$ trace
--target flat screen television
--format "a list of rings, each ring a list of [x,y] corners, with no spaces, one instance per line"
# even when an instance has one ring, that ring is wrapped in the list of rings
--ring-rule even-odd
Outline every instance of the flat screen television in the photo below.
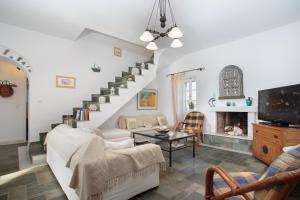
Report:
[[[258,119],[261,120],[266,121],[283,126],[293,125],[300,126],[300,84],[296,84],[298,85],[293,85],[282,87],[258,91]]]

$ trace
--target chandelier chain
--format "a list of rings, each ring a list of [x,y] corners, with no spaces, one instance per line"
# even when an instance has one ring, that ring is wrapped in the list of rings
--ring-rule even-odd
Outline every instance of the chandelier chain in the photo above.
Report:
[[[155,32],[156,28],[156,24],[158,16],[158,8],[156,11],[156,15],[153,29]],[[159,4],[158,5],[159,7]]]
[[[172,20],[174,26],[175,25],[176,27],[176,23],[175,18],[173,13],[173,9],[172,8],[169,0],[168,0],[169,8]]]
[[[150,25],[151,20],[155,7],[157,0],[155,0],[155,2],[153,6],[149,20],[148,19],[147,30],[149,27],[149,23]]]

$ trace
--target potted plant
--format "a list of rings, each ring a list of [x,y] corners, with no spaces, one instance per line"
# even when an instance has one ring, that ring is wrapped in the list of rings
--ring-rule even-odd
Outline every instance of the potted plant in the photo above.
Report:
[[[188,107],[189,105],[189,109],[192,110],[195,108],[195,105],[193,101],[190,101]]]

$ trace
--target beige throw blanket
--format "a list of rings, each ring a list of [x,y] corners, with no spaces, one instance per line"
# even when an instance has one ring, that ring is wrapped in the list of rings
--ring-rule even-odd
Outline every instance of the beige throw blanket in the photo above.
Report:
[[[153,144],[144,144],[146,145],[137,146],[133,148],[118,150],[116,152],[130,157],[133,160],[134,164],[135,171],[138,171],[156,163],[160,163],[162,167],[165,167],[164,162],[165,164],[165,160],[163,154],[162,154],[160,146]]]
[[[81,200],[101,200],[103,192],[107,191],[113,188],[114,186],[123,182],[130,176],[145,175],[148,173],[152,173],[156,164],[161,164],[161,166],[165,166],[165,161],[160,148],[158,145],[148,144],[132,148],[112,151],[104,151],[104,143],[103,139],[99,137],[94,139],[80,147],[73,155],[70,159],[68,167],[70,167],[73,171],[73,175],[70,183],[70,187],[76,189],[78,195]]]

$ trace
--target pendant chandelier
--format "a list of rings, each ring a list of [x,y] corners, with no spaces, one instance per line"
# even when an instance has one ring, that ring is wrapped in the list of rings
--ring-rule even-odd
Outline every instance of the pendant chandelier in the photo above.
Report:
[[[173,40],[170,46],[173,48],[178,48],[183,46],[182,42],[178,39],[184,35],[178,27],[176,23],[171,5],[169,0],[155,0],[147,26],[146,30],[143,33],[140,37],[140,40],[145,42],[149,42],[146,47],[147,49],[152,50],[157,50],[158,48],[157,44],[154,42],[161,38],[166,37],[173,39]],[[167,29],[166,27],[167,23],[167,16],[166,14],[167,10],[167,6],[169,7],[168,9],[171,17],[172,25],[168,28]],[[158,13],[160,18],[159,17],[160,26],[163,31],[166,28],[166,32],[165,31],[159,32],[156,28],[156,24],[158,16]],[[155,15],[153,15],[155,10],[157,10],[156,11]]]

